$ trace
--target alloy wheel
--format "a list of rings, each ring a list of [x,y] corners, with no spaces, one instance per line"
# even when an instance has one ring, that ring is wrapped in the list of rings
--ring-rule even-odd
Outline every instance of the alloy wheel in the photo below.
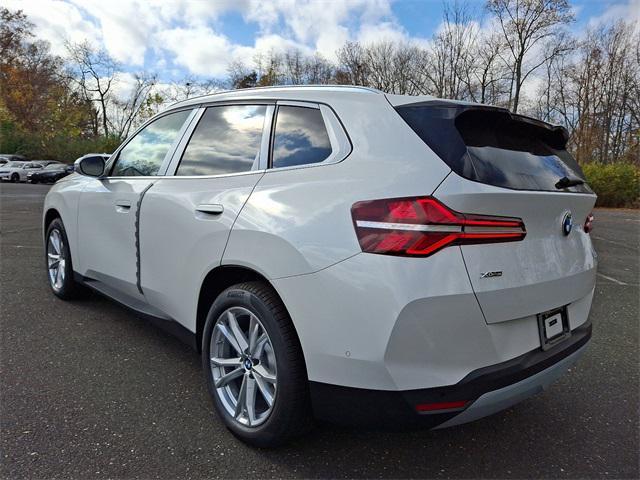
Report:
[[[48,273],[51,286],[56,291],[61,289],[64,283],[65,277],[65,271],[66,261],[64,252],[62,235],[59,230],[54,229],[50,232],[47,244],[47,257]]]
[[[272,343],[263,325],[255,314],[243,307],[233,307],[224,311],[217,320],[212,333],[210,343],[210,364],[216,393],[227,414],[246,427],[255,427],[265,422],[275,405],[277,365]]]

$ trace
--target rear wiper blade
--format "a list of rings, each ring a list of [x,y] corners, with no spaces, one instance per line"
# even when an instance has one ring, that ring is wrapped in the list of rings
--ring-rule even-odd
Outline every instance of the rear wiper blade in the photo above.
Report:
[[[569,187],[581,185],[585,183],[584,180],[576,178],[570,179],[569,177],[565,176],[564,176],[555,184],[555,188],[560,189],[564,189]]]

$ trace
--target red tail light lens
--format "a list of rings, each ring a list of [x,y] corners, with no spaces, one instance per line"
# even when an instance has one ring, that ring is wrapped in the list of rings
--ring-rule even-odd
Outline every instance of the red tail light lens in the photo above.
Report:
[[[443,248],[452,245],[503,242],[523,240],[527,232],[521,219],[517,218],[459,213],[450,209],[433,197],[412,197],[358,202],[353,205],[351,211],[357,236],[363,252],[401,256],[428,256]]]
[[[587,217],[585,221],[584,227],[584,231],[587,233],[591,232],[593,228],[594,217],[593,213],[590,213]]]

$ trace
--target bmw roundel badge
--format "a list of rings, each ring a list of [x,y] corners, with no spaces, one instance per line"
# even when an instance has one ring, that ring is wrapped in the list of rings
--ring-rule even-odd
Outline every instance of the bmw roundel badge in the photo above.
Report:
[[[573,224],[572,221],[572,216],[571,212],[567,212],[564,216],[562,222],[562,230],[564,235],[567,236],[569,235],[572,229]]]

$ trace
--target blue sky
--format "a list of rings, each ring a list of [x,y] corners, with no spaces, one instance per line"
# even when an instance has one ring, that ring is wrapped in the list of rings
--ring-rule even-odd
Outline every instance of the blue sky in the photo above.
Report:
[[[307,53],[318,52],[330,59],[335,58],[335,50],[347,40],[369,42],[381,39],[403,40],[426,44],[442,22],[444,0],[211,0],[0,0],[1,4],[13,9],[23,9],[36,26],[36,36],[50,42],[55,53],[64,54],[64,41],[78,42],[86,40],[107,50],[129,72],[145,70],[159,74],[161,80],[168,81],[190,76],[198,78],[220,78],[225,76],[228,62],[239,60],[249,64],[260,51],[298,48]],[[580,32],[589,25],[621,18],[637,20],[640,16],[640,0],[574,0],[571,4],[576,14],[576,21],[572,28]],[[490,18],[482,14],[483,1],[470,0],[465,3],[478,14],[483,28],[490,28]]]

